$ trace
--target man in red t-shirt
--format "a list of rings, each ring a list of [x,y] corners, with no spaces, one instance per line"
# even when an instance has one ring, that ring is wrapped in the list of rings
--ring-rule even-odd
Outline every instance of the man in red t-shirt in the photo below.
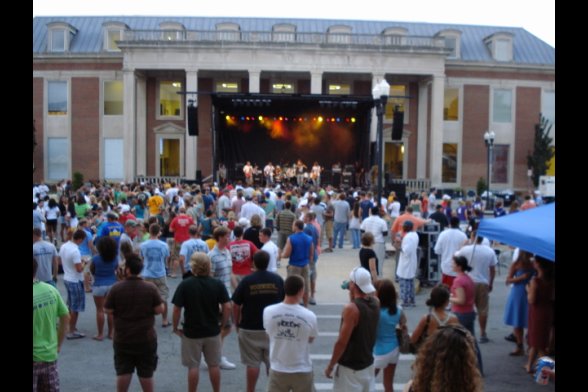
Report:
[[[170,277],[175,277],[174,273],[177,259],[179,259],[179,253],[182,243],[190,238],[189,227],[195,223],[191,216],[186,214],[186,207],[180,207],[178,215],[172,220],[168,230],[174,234],[174,246],[171,251],[170,264]]]
[[[232,260],[232,288],[235,289],[243,277],[244,277],[252,273],[253,260],[253,256],[259,249],[250,241],[243,239],[243,228],[238,224],[233,231],[235,238],[236,239],[229,244],[228,248],[231,254]]]

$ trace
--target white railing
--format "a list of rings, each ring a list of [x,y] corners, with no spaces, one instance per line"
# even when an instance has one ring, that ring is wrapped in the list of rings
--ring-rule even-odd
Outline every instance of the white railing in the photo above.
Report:
[[[407,195],[411,193],[429,192],[431,187],[431,183],[430,179],[393,179],[390,183],[397,184],[404,184],[406,187],[406,191]]]
[[[214,30],[210,31],[194,30],[126,30],[120,44],[152,44],[157,45],[168,44],[215,43],[276,44],[280,45],[289,44],[317,44],[385,47],[407,49],[434,50],[438,51],[445,49],[445,40],[439,37],[421,36],[387,35],[332,33],[310,33],[290,32],[286,33],[267,31],[236,31]]]

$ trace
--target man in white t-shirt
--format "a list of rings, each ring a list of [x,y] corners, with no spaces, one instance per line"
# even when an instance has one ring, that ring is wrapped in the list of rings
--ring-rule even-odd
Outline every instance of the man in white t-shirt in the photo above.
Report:
[[[315,314],[299,304],[303,296],[304,290],[304,281],[299,275],[291,275],[286,280],[284,285],[285,293],[285,298],[283,302],[265,308],[263,314],[263,325],[270,340],[270,372],[268,382],[268,391],[314,391],[313,371],[309,347],[318,334],[317,318]]]
[[[463,245],[467,239],[467,236],[459,228],[459,217],[452,217],[450,221],[450,227],[443,231],[439,236],[435,245],[434,250],[435,253],[441,256],[442,283],[451,287],[456,274],[453,270],[453,257],[456,251],[458,251]]]
[[[270,260],[266,271],[273,272],[277,272],[277,261],[279,250],[277,246],[271,239],[272,231],[267,227],[260,230],[259,237],[260,241],[263,245],[261,249],[267,252],[270,256]]]
[[[83,282],[83,272],[84,264],[82,261],[79,246],[86,238],[86,231],[79,229],[73,233],[72,239],[61,246],[59,253],[61,259],[64,272],[64,282],[67,292],[67,304],[70,312],[69,331],[66,337],[68,339],[76,339],[85,337],[85,334],[79,332],[76,327],[79,312],[85,311],[85,294]]]
[[[486,334],[486,327],[488,318],[489,304],[489,294],[492,290],[496,271],[497,259],[495,251],[491,248],[483,244],[484,237],[478,236],[476,244],[464,246],[456,254],[456,256],[465,256],[469,264],[473,269],[468,273],[472,279],[475,285],[475,303],[478,314],[481,333],[479,343],[486,343],[489,341]]]

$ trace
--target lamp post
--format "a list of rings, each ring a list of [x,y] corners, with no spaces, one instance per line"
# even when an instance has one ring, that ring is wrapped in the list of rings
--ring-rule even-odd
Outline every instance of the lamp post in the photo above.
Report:
[[[494,145],[495,135],[494,131],[486,131],[484,134],[484,139],[486,146],[488,150],[487,157],[487,179],[486,202],[486,210],[490,209],[490,187],[491,179],[492,161],[493,143]]]
[[[372,96],[374,100],[374,105],[376,109],[377,121],[377,166],[378,170],[377,187],[377,205],[381,207],[383,174],[383,116],[388,97],[390,86],[384,78],[372,89]]]

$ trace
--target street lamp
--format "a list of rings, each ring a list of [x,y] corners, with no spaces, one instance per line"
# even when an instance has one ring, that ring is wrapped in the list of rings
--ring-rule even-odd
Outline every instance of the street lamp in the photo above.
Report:
[[[388,97],[390,86],[384,78],[372,89],[372,96],[374,100],[374,105],[376,109],[377,121],[377,166],[378,170],[377,187],[377,205],[381,208],[382,193],[383,163],[383,116]]]
[[[487,179],[486,202],[486,210],[490,209],[490,187],[491,179],[492,161],[493,143],[494,145],[495,135],[494,131],[486,131],[484,134],[484,139],[486,146],[488,150],[487,157]]]

